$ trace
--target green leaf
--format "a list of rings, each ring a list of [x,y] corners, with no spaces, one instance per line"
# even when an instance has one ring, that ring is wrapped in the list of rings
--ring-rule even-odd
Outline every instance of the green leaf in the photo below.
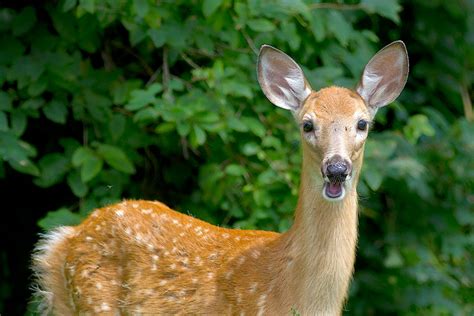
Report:
[[[158,48],[162,47],[165,43],[167,39],[167,34],[161,29],[149,29],[147,33],[156,48]]]
[[[71,226],[78,225],[82,221],[82,217],[77,214],[72,212],[66,208],[60,208],[59,210],[48,212],[45,217],[38,221],[38,226],[42,228],[42,229],[46,231],[61,226]]]
[[[194,125],[190,135],[191,145],[195,148],[199,146],[204,144],[206,140],[206,134],[203,129],[196,125]]]
[[[324,14],[319,10],[314,10],[312,14],[312,17],[310,21],[310,28],[313,35],[317,42],[320,42],[324,40],[326,36],[326,15]]]
[[[62,102],[56,99],[54,99],[45,106],[43,108],[43,112],[48,119],[52,121],[60,124],[64,124],[66,123],[67,111],[67,106]]]
[[[78,147],[74,152],[72,158],[72,162],[73,166],[77,168],[78,167],[82,165],[85,161],[89,159],[93,159],[94,155],[95,155],[93,151],[89,148],[85,147]]]
[[[81,198],[87,195],[88,189],[87,185],[82,181],[80,174],[78,171],[75,170],[69,174],[67,178],[67,182],[69,186],[74,194],[76,196],[80,198]]]
[[[354,31],[351,24],[347,20],[342,13],[334,10],[330,10],[327,15],[328,20],[327,25],[328,30],[334,35],[343,46],[347,46],[348,42],[352,35],[353,35]]]
[[[399,13],[402,9],[400,5],[398,0],[382,0],[384,1],[376,0],[363,0],[359,3],[369,11],[367,12],[378,14],[387,18],[398,24],[400,21],[399,17]]]
[[[241,176],[245,174],[246,172],[245,168],[239,165],[235,164],[229,164],[225,169],[225,173],[229,175],[236,176]]]
[[[430,124],[429,120],[427,116],[422,114],[418,114],[409,118],[407,123],[403,129],[405,135],[409,142],[413,144],[417,143],[420,137],[425,136],[431,137],[435,135],[435,131],[431,124]]]
[[[370,167],[364,167],[363,176],[364,179],[367,184],[373,191],[377,191],[382,183],[383,177],[383,176],[376,168]]]
[[[14,160],[10,160],[9,163],[12,168],[22,173],[23,173],[35,176],[39,176],[40,172],[38,168],[31,160],[27,159],[25,159],[18,161]]]
[[[202,6],[202,10],[205,17],[208,17],[212,15],[219,7],[222,4],[223,0],[204,0]]]
[[[31,29],[36,22],[36,12],[34,8],[28,6],[28,7],[23,8],[18,15],[14,18],[12,26],[13,33],[15,36],[19,36],[26,33],[27,32]]]
[[[131,174],[135,172],[135,169],[132,163],[123,151],[118,147],[106,144],[100,144],[97,149],[97,153],[112,167],[117,170],[126,173]]]
[[[8,119],[6,113],[2,112],[0,112],[0,131],[7,131],[9,130]]]
[[[8,93],[4,92],[5,91],[0,91],[0,111],[8,111],[12,109],[12,106],[11,99]]]
[[[188,122],[180,121],[176,123],[176,128],[179,135],[183,137],[188,135],[189,134],[191,130],[191,126]]]
[[[13,133],[17,136],[21,136],[24,132],[26,128],[27,124],[27,118],[24,112],[20,110],[16,109],[11,113],[10,117],[11,121],[11,129]]]
[[[142,18],[146,16],[149,10],[149,7],[148,0],[135,0],[131,3],[133,3],[133,6],[136,13],[139,18]]]
[[[48,84],[47,80],[46,80],[41,77],[40,79],[32,83],[28,86],[28,94],[32,97],[36,97],[43,93],[46,89],[48,85]]]
[[[250,143],[246,143],[242,148],[242,151],[245,155],[250,156],[257,154],[260,150],[260,148],[257,143],[251,142]]]
[[[84,9],[86,12],[93,13],[95,12],[95,8],[96,2],[95,0],[80,0],[80,7]]]
[[[70,10],[76,6],[77,4],[77,0],[65,0],[62,8],[63,12],[66,12]]]
[[[81,178],[84,183],[86,183],[91,180],[102,170],[103,164],[103,160],[102,160],[95,156],[91,156],[93,157],[89,157],[82,163],[81,172]]]
[[[154,83],[144,90],[140,89],[133,90],[131,93],[131,97],[129,103],[124,107],[129,110],[134,111],[138,110],[148,105],[154,105],[157,101],[156,94],[162,91],[162,85],[158,83]]]
[[[116,141],[122,136],[125,130],[125,128],[126,120],[124,116],[120,114],[114,114],[111,119],[109,123],[109,131],[113,139]]]
[[[148,107],[140,109],[136,112],[133,118],[134,121],[137,122],[147,123],[155,121],[159,116],[159,112],[153,107]]]
[[[264,137],[265,136],[266,130],[262,123],[258,120],[256,118],[250,117],[242,117],[241,119],[244,124],[249,128],[251,132],[260,137]]]
[[[384,261],[384,266],[388,268],[398,268],[403,266],[403,259],[400,254],[398,250],[394,248],[391,248],[387,256]]]
[[[228,127],[236,131],[241,132],[247,132],[249,129],[247,125],[245,124],[239,119],[233,116],[232,116],[227,119],[227,121]]]
[[[62,181],[64,176],[69,168],[69,161],[63,154],[57,153],[51,153],[53,154],[48,154],[41,158],[38,164],[40,169],[40,177],[34,181],[37,186],[44,187],[49,187]]]
[[[275,25],[270,21],[266,19],[254,19],[247,21],[247,25],[253,30],[257,32],[271,32],[275,30]]]
[[[168,133],[174,130],[176,126],[175,123],[171,122],[164,122],[160,124],[155,128],[155,132],[159,134],[163,134]]]

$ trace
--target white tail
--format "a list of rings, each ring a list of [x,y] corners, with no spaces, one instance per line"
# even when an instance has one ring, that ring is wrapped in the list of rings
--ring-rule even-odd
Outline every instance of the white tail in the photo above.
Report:
[[[37,277],[38,295],[44,297],[44,312],[58,315],[85,314],[191,314],[288,315],[293,308],[302,315],[337,315],[341,313],[353,269],[357,236],[357,198],[356,187],[362,165],[364,145],[373,116],[378,108],[394,100],[404,87],[408,72],[408,59],[404,44],[399,40],[382,49],[366,66],[356,92],[344,88],[330,87],[316,92],[311,89],[300,67],[286,54],[269,46],[261,47],[258,64],[258,78],[265,95],[275,105],[292,111],[301,131],[303,158],[301,182],[294,224],[288,232],[281,234],[271,232],[224,229],[176,212],[159,202],[141,201],[127,201],[96,210],[79,226],[57,229],[40,242],[34,257],[34,269]]]

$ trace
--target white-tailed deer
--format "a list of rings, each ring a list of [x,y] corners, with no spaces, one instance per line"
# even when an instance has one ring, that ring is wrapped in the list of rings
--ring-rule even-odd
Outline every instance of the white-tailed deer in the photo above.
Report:
[[[62,227],[47,234],[39,244],[33,258],[33,267],[37,278],[36,294],[42,298],[44,312],[59,315],[85,314],[136,315],[168,314],[243,315],[289,315],[293,309],[304,315],[340,315],[345,300],[354,265],[358,218],[356,188],[363,161],[364,144],[373,118],[377,109],[393,101],[401,92],[406,82],[408,73],[408,56],[403,42],[397,41],[385,47],[374,56],[365,67],[360,82],[355,91],[338,87],[329,87],[316,92],[311,89],[301,69],[289,56],[274,48],[265,45],[261,48],[258,61],[258,79],[264,93],[272,103],[293,113],[301,133],[303,159],[299,199],[296,208],[294,225],[285,233],[238,230],[217,227],[174,211],[160,202],[142,201],[127,201],[95,210],[83,223],[75,227]]]

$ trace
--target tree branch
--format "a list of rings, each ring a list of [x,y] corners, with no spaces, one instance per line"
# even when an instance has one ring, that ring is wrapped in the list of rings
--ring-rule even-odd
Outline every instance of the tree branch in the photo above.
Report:
[[[472,100],[471,100],[467,86],[463,83],[460,87],[462,100],[464,109],[464,113],[466,118],[468,122],[472,122],[474,118],[473,111]]]
[[[361,4],[354,4],[334,3],[314,3],[308,6],[312,10],[323,9],[344,10],[363,10],[366,8]]]

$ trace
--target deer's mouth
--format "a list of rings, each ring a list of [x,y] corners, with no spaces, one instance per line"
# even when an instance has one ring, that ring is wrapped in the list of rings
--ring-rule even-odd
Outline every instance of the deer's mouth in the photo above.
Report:
[[[340,200],[344,197],[345,191],[345,186],[344,188],[345,181],[325,181],[323,189],[323,194],[326,199],[331,201],[335,201]]]

